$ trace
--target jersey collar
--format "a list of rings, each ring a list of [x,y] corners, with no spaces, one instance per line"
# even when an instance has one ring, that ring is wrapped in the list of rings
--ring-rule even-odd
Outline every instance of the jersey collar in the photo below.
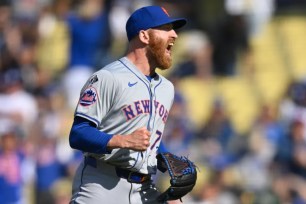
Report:
[[[155,73],[156,74],[152,77],[144,75],[130,60],[126,57],[122,57],[122,58],[118,60],[125,65],[127,69],[128,68],[129,69],[140,78],[150,83],[150,82],[155,83],[153,82],[158,82],[160,81],[160,77],[159,74]]]

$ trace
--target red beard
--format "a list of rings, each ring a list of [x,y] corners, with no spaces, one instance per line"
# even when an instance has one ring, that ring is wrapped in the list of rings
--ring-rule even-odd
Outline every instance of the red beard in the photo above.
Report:
[[[150,39],[147,55],[149,60],[150,64],[155,64],[157,68],[162,69],[160,70],[165,70],[170,68],[172,64],[172,58],[166,55],[165,52],[165,51],[167,47],[167,42],[165,42],[160,38],[156,37],[153,33],[149,33]]]

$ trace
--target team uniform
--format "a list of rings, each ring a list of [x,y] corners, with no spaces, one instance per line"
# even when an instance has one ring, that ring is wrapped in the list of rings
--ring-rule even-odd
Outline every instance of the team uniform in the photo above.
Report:
[[[174,88],[172,83],[162,76],[158,74],[151,78],[140,72],[138,68],[125,57],[123,57],[93,74],[82,89],[80,99],[75,112],[75,116],[89,121],[95,125],[97,129],[111,137],[111,135],[118,134],[124,135],[129,134],[141,127],[145,127],[151,132],[150,145],[146,151],[140,152],[127,149],[114,149],[110,151],[105,148],[98,153],[94,153],[84,152],[84,162],[81,163],[76,173],[73,185],[73,195],[71,203],[82,203],[86,204],[105,203],[118,203],[122,204],[127,203],[158,203],[155,198],[160,194],[154,186],[150,176],[156,174],[157,170],[157,162],[156,158],[168,115],[173,102],[174,94]],[[109,200],[110,196],[114,200]]]

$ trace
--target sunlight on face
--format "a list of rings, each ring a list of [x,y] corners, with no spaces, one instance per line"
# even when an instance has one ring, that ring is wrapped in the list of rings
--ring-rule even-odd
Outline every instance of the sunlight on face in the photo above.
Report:
[[[155,30],[150,30],[149,33],[150,41],[148,47],[148,53],[147,53],[150,63],[156,64],[156,66],[162,70],[165,70],[170,68],[172,64],[171,49],[174,42],[174,39],[169,39],[169,37],[168,32],[172,30],[172,26],[171,24],[167,24],[154,29]]]

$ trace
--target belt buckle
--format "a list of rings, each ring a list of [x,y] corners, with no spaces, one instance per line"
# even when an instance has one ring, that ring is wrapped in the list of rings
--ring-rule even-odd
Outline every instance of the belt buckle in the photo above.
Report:
[[[142,175],[136,175],[135,172],[129,172],[128,176],[127,181],[131,183],[136,183],[140,184],[144,182],[146,180],[146,176],[145,175],[141,176]],[[138,178],[135,178],[136,177]]]

